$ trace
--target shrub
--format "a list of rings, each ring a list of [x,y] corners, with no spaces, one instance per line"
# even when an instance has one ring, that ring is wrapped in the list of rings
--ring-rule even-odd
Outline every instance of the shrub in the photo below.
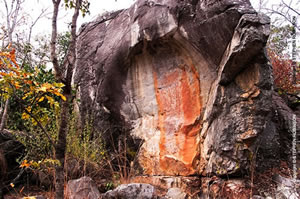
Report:
[[[299,72],[299,63],[297,63],[297,72],[296,83],[293,82],[293,73],[292,60],[288,59],[287,56],[280,55],[271,50],[268,50],[268,54],[273,68],[274,84],[275,86],[278,90],[279,94],[286,93],[295,94],[299,93],[299,87],[296,85],[300,83]]]

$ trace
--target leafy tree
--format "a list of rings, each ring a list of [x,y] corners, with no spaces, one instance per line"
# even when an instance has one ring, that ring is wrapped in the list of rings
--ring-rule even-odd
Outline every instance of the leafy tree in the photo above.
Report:
[[[267,47],[275,53],[279,55],[288,54],[288,48],[290,47],[289,45],[293,35],[293,26],[289,25],[280,26],[280,27],[272,25],[271,27],[271,31],[268,42]]]
[[[294,83],[292,73],[293,75],[293,69],[292,67],[293,61],[281,55],[276,52],[269,49],[268,52],[273,68],[274,83],[276,88],[278,89],[279,94],[286,93],[292,94],[296,94],[300,91],[299,90],[296,85],[300,83],[299,79],[300,81],[299,72],[298,75],[296,84]],[[298,64],[298,69],[299,67],[299,62]]]
[[[59,104],[54,98],[54,96],[59,96],[61,99],[66,100],[66,97],[61,94],[64,84],[55,82],[51,83],[44,81],[44,82],[40,80],[41,76],[41,72],[39,68],[35,68],[29,71],[19,66],[16,61],[15,50],[13,49],[9,51],[0,51],[0,89],[1,97],[6,100],[12,98],[18,102],[21,107],[23,111],[22,115],[22,119],[26,120],[30,120],[34,126],[38,126],[49,140],[54,147],[54,143],[44,127],[47,122],[48,118],[48,108],[59,109]],[[46,101],[50,106],[43,106]]]
[[[268,50],[268,54],[270,58],[273,68],[274,79],[274,83],[281,93],[295,93],[299,92],[296,85],[300,83],[299,80],[299,64],[296,57],[297,51],[299,52],[299,48],[296,47],[296,28],[290,24],[280,27],[272,26],[270,35],[267,46]]]
[[[273,65],[274,77],[275,85],[279,88],[280,92],[287,92],[285,93],[297,92],[297,84],[299,84],[299,65],[296,61],[300,59],[299,54],[299,47],[296,46],[297,35],[297,31],[300,31],[299,25],[296,21],[300,19],[300,13],[298,9],[299,5],[299,1],[291,0],[282,0],[278,3],[271,4],[271,2],[267,0],[260,0],[258,6],[260,10],[272,18],[271,32],[267,46],[268,50],[269,56]]]
[[[37,22],[43,17],[46,16],[46,10],[42,10],[38,17],[32,21],[28,19],[22,9],[25,0],[14,0],[10,1],[6,0],[1,0],[0,4],[3,9],[4,10],[0,10],[0,14],[1,14],[4,20],[0,23],[1,25],[0,36],[2,44],[1,47],[2,51],[6,49],[8,45],[12,45],[16,49],[18,60],[22,60],[21,67],[26,63],[32,62],[31,59],[32,46],[30,43],[31,41],[32,31]],[[7,121],[7,117],[9,113],[9,107],[11,102],[9,98],[4,102],[1,98],[0,119],[0,132],[4,129]],[[25,23],[29,23],[28,31],[28,35],[23,32],[19,32],[18,27],[28,25]]]

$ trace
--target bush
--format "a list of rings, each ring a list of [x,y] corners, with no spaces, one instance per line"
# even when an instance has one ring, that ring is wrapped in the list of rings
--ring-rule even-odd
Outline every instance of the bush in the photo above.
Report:
[[[273,51],[272,50],[268,50],[268,54],[273,68],[274,84],[280,94],[284,93],[295,94],[299,93],[300,88],[296,85],[300,83],[299,70],[299,63],[297,63],[297,72],[296,83],[293,82],[293,73],[292,60],[289,59],[285,56],[277,54]]]

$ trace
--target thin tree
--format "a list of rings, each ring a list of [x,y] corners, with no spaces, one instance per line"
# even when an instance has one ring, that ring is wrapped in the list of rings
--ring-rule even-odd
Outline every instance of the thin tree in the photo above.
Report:
[[[3,0],[5,6],[6,14],[6,33],[4,37],[6,36],[8,39],[8,43],[5,44],[5,39],[3,39],[2,44],[2,48],[6,46],[4,45],[12,44],[13,42],[13,33],[18,23],[19,17],[19,13],[21,9],[21,6],[24,2],[24,0],[12,0],[11,3],[12,4],[8,4],[7,0]],[[0,116],[1,120],[0,125],[0,132],[2,132],[4,130],[6,123],[8,115],[9,103],[10,103],[9,99],[6,99],[4,103],[2,104],[0,112]]]
[[[52,0],[54,8],[53,12],[52,23],[52,31],[50,47],[51,53],[51,59],[55,73],[57,81],[64,83],[63,94],[66,98],[66,101],[61,101],[60,124],[59,122],[58,138],[57,142],[55,146],[55,158],[61,163],[55,167],[55,199],[63,199],[64,195],[64,167],[66,147],[66,139],[68,131],[69,114],[69,110],[72,98],[72,89],[71,85],[72,77],[76,59],[76,44],[77,34],[76,36],[77,21],[79,14],[80,9],[84,13],[88,11],[89,4],[87,0],[65,0],[65,5],[70,8],[75,8],[72,18],[71,25],[71,37],[68,50],[64,60],[62,64],[59,63],[56,50],[57,38],[57,19],[61,0]]]
[[[26,0],[14,0],[10,1],[6,0],[1,0],[4,5],[5,11],[5,23],[2,29],[3,30],[2,45],[2,49],[6,48],[9,44],[10,45],[15,48],[15,43],[17,46],[15,39],[14,34],[17,35],[16,30],[18,26],[23,25],[22,20],[24,16],[24,13],[22,13],[22,7],[25,1]],[[8,117],[10,100],[8,99],[1,103],[0,112],[0,132],[2,132],[6,126],[6,122]],[[35,19],[33,21],[29,27],[29,33],[26,39],[27,40],[27,44],[30,44],[33,29],[36,24],[39,20],[47,15],[46,12],[47,9],[43,9],[38,17]],[[24,57],[23,62],[25,63],[27,58],[31,56],[27,52]]]

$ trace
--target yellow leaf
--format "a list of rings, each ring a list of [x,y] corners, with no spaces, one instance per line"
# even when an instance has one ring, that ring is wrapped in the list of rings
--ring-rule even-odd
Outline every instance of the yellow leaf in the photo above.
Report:
[[[30,106],[25,109],[29,112],[31,112],[31,107]]]
[[[51,84],[47,83],[43,83],[42,86],[43,88],[44,86],[47,90],[52,88],[54,86]]]
[[[45,96],[50,104],[53,104],[54,103],[54,99],[52,97],[45,95],[47,96]]]
[[[66,101],[66,97],[64,95],[60,95],[63,100]]]
[[[66,97],[59,92],[55,90],[54,89],[53,94],[54,94],[61,97],[64,101],[66,101]]]
[[[38,102],[42,102],[44,99],[44,97],[41,97],[38,101]]]
[[[13,188],[15,185],[12,183],[10,183],[10,186]]]
[[[43,92],[47,92],[47,88],[43,86],[38,89],[38,90]]]
[[[18,82],[14,82],[14,84],[17,90],[18,89],[21,87],[19,83]]]
[[[21,118],[24,120],[28,119],[30,117],[27,113],[23,113]]]
[[[30,163],[25,159],[22,163],[21,162],[20,168],[26,167],[27,168],[32,164]]]
[[[60,88],[64,87],[65,85],[62,83],[53,83],[54,86]]]

